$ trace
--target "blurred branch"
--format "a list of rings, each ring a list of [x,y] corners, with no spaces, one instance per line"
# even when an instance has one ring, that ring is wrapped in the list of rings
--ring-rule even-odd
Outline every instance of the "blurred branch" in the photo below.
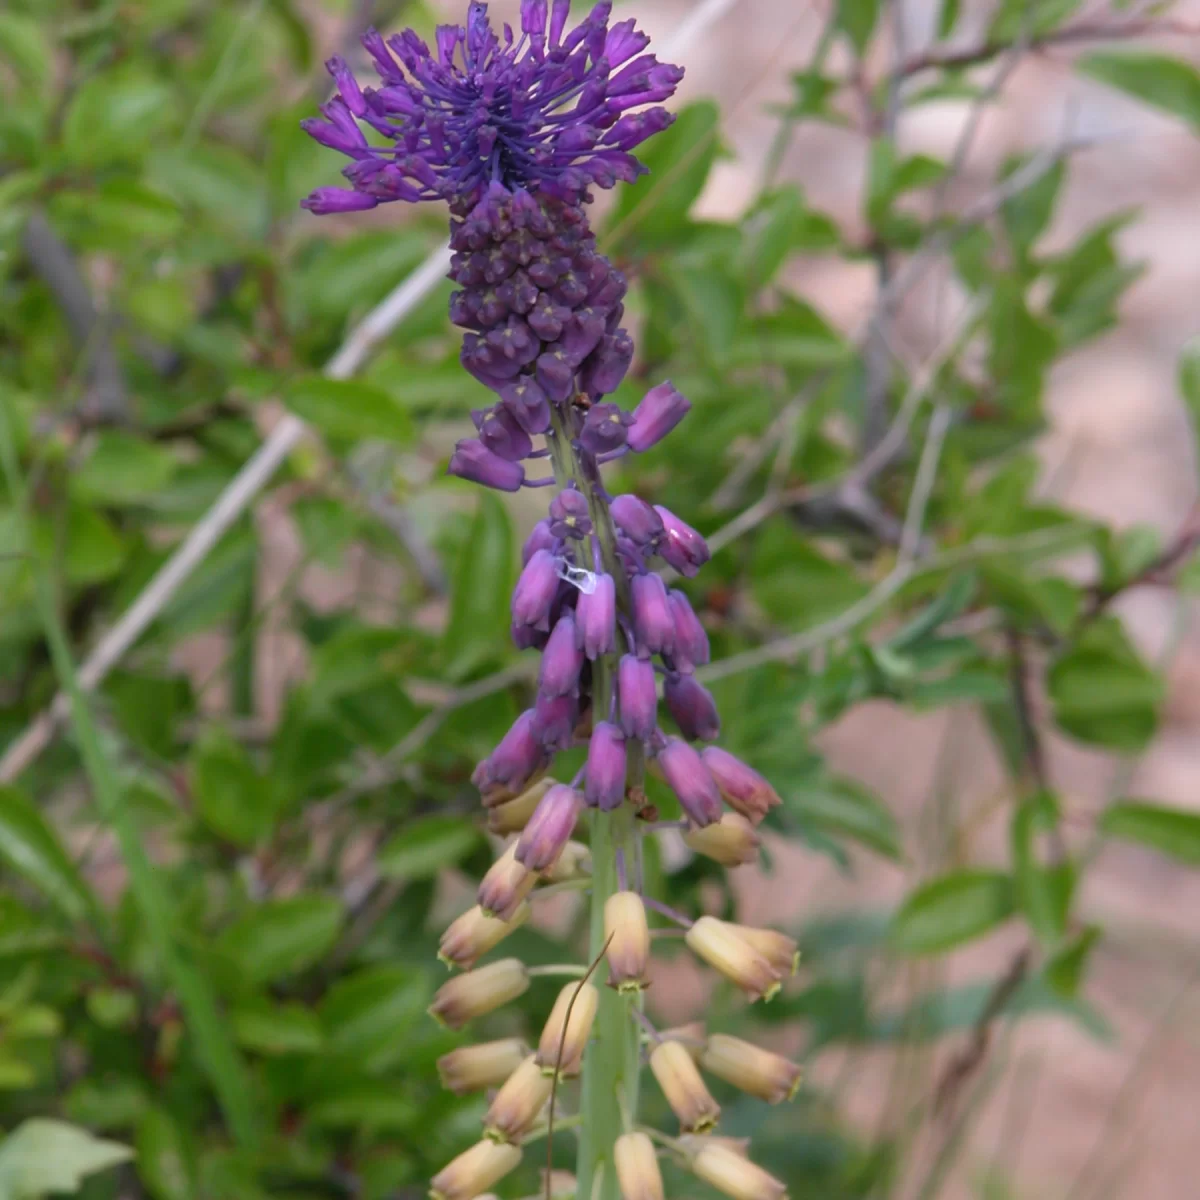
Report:
[[[119,424],[128,420],[128,390],[107,322],[97,310],[90,289],[71,252],[40,211],[35,210],[27,220],[22,237],[23,249],[34,272],[47,287],[62,312],[72,336],[85,359],[90,384],[81,406],[81,412],[88,424]]]

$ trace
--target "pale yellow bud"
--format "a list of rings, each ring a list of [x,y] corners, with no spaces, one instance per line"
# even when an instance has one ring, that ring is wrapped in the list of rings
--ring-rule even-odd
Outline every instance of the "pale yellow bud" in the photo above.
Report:
[[[683,839],[686,845],[695,852],[710,858],[727,867],[735,867],[755,862],[758,857],[761,838],[750,821],[738,813],[730,812],[724,814],[719,821],[702,828],[692,829],[684,834]]]
[[[551,1095],[553,1081],[544,1075],[537,1064],[535,1056],[529,1056],[518,1067],[496,1094],[484,1117],[485,1136],[500,1141],[515,1142],[531,1129]]]
[[[715,1127],[720,1114],[720,1108],[708,1091],[691,1056],[680,1042],[660,1042],[650,1055],[650,1067],[668,1103],[679,1120],[683,1131],[689,1133],[703,1133]]]
[[[618,1138],[614,1145],[614,1163],[623,1200],[664,1200],[664,1188],[654,1145],[648,1136],[642,1133],[627,1133]]]
[[[551,778],[543,778],[520,795],[514,798],[487,810],[487,824],[490,832],[503,836],[523,831],[538,804],[547,791],[557,782]]]
[[[474,1200],[518,1166],[522,1157],[519,1149],[514,1146],[501,1144],[485,1139],[457,1157],[432,1179],[430,1197],[434,1200]]]
[[[537,875],[518,862],[515,856],[517,843],[513,842],[489,870],[481,882],[477,894],[479,906],[485,914],[506,920],[511,918],[537,882]]]
[[[581,1071],[583,1057],[599,1005],[599,995],[595,986],[588,982],[572,982],[562,988],[542,1032],[536,1057],[539,1066],[550,1076],[558,1069],[561,1076],[575,1076]]]
[[[439,1058],[437,1066],[443,1086],[458,1095],[500,1086],[515,1071],[529,1054],[529,1049],[521,1039],[511,1038],[459,1048]]]
[[[800,959],[800,952],[796,940],[779,931],[736,924],[731,924],[733,928],[761,954],[766,958],[780,979],[791,977],[797,973]]]
[[[561,883],[577,879],[589,875],[591,868],[591,856],[590,849],[582,843],[575,841],[568,841],[555,861],[541,873],[542,879],[548,884]]]
[[[770,962],[745,939],[734,926],[710,916],[703,916],[686,933],[686,942],[693,951],[747,994],[752,1001],[762,997],[769,999],[779,991],[779,982]]]
[[[650,937],[644,904],[641,897],[633,891],[621,891],[610,896],[604,907],[604,930],[607,943],[606,957],[609,965],[608,985],[623,993],[641,991],[647,984],[646,975],[650,952]]]
[[[785,1058],[735,1037],[721,1034],[710,1035],[699,1062],[707,1072],[748,1093],[773,1104],[793,1099],[800,1085],[801,1069]]]
[[[698,1177],[734,1200],[786,1200],[786,1185],[733,1149],[713,1140],[698,1149],[690,1163],[692,1172]]]
[[[677,1141],[685,1154],[689,1159],[706,1146],[719,1145],[742,1157],[748,1157],[751,1141],[749,1137],[738,1138],[708,1134],[702,1135],[692,1135],[684,1134]]]
[[[458,1029],[474,1018],[486,1014],[520,996],[528,989],[530,981],[525,965],[519,959],[511,958],[497,961],[451,979],[438,990],[428,1011],[440,1023],[452,1029]]]
[[[661,1040],[679,1042],[686,1050],[697,1063],[706,1040],[706,1030],[703,1022],[698,1021],[660,1031]]]
[[[508,921],[485,915],[479,906],[473,907],[454,921],[442,935],[438,958],[448,966],[468,970],[484,955],[527,921],[530,915],[530,905],[523,901]]]

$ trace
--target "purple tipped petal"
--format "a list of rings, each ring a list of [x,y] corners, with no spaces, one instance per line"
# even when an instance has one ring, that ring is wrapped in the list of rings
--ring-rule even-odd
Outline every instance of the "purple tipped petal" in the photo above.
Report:
[[[722,813],[722,799],[716,783],[698,752],[681,739],[671,738],[657,756],[658,763],[668,784],[676,795],[689,819],[698,827],[704,827],[720,820]]]
[[[714,741],[720,734],[720,718],[712,695],[691,674],[671,674],[667,679],[664,688],[664,697],[669,711],[687,740]]]
[[[656,510],[663,522],[665,532],[658,545],[658,554],[670,565],[686,577],[693,577],[704,564],[712,557],[704,538],[693,528],[664,507],[655,505]]]
[[[576,614],[576,644],[586,655],[587,659],[593,660],[614,650],[616,618],[615,583],[611,575],[601,573],[596,576],[596,587],[592,593],[582,593],[577,603]]]
[[[653,574],[644,574],[635,577],[631,583],[632,613],[639,653],[648,655],[657,654],[671,654],[675,647],[675,625],[665,586],[661,578]]]
[[[558,784],[550,788],[541,800],[518,840],[515,855],[517,861],[533,872],[545,870],[555,862],[573,833],[584,804],[584,795],[568,785]]]
[[[594,727],[589,747],[586,770],[585,794],[588,805],[610,811],[620,806],[624,798],[626,778],[626,749],[624,736],[616,726],[608,722],[600,722]]]
[[[464,439],[459,441],[449,463],[447,473],[472,481],[497,490],[512,492],[519,490],[525,479],[525,469],[517,463],[508,461],[492,452],[477,439]]]
[[[366,105],[359,85],[348,65],[340,56],[335,56],[326,61],[326,69],[335,81],[341,98],[353,115],[362,116],[366,111]]]
[[[637,452],[646,451],[666,437],[682,420],[691,408],[690,402],[667,381],[648,392],[633,414],[633,423],[628,435],[629,446]]]
[[[539,683],[539,693],[548,698],[577,695],[579,678],[584,661],[584,652],[576,647],[576,623],[569,611],[558,618],[543,654]]]
[[[301,202],[301,206],[317,215],[323,215],[368,210],[377,206],[379,202],[375,197],[358,192],[330,186],[317,188]]]
[[[651,663],[632,655],[624,655],[618,665],[618,689],[620,724],[627,738],[643,741],[651,737],[655,731],[657,723],[657,699],[655,673]]]
[[[511,607],[513,624],[528,626],[545,631],[549,630],[549,614],[558,590],[559,582],[555,557],[548,551],[543,549],[535,552],[525,566],[514,590]]]
[[[675,660],[680,669],[688,669],[707,664],[710,660],[710,649],[707,634],[684,593],[678,590],[671,590],[668,597],[675,623]]]

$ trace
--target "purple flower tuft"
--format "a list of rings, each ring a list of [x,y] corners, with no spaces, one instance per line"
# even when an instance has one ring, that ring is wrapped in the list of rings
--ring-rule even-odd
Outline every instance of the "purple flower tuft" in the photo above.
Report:
[[[581,593],[576,608],[576,643],[591,661],[614,650],[615,642],[616,606],[614,579],[606,573],[596,575],[596,587],[592,593]]]
[[[667,783],[675,793],[688,818],[698,827],[704,827],[719,821],[723,811],[721,793],[699,753],[685,742],[676,738],[669,738],[665,747],[659,752],[657,760]]]
[[[545,631],[549,630],[549,617],[559,584],[555,557],[549,551],[543,549],[535,552],[525,566],[513,592],[511,608],[514,624],[529,626]]]
[[[653,574],[640,574],[631,581],[632,616],[639,654],[672,654],[675,648],[675,625],[665,586],[661,578]]]
[[[690,410],[690,402],[668,381],[649,391],[633,413],[633,422],[628,434],[629,445],[634,451],[641,452],[648,450],[662,440],[680,423]]]
[[[656,505],[655,509],[662,520],[665,532],[658,544],[657,551],[666,562],[685,577],[694,577],[698,572],[699,568],[709,561],[711,554],[703,537],[693,528],[664,507]]]
[[[720,734],[720,719],[712,695],[691,674],[671,674],[667,679],[664,688],[664,697],[668,708],[684,736],[688,740],[714,741]]]
[[[515,854],[516,860],[531,871],[542,871],[551,866],[562,851],[574,830],[583,806],[583,795],[569,785],[557,784],[549,789],[540,801],[517,843]]]
[[[525,478],[524,468],[518,463],[499,456],[476,438],[459,440],[448,464],[447,473],[498,490],[516,493],[521,487]]]
[[[598,722],[593,730],[587,760],[585,790],[587,804],[609,812],[621,805],[624,796],[626,776],[626,753],[625,740],[619,728],[608,722]]]
[[[654,668],[650,662],[631,655],[624,655],[618,665],[618,692],[621,728],[629,739],[646,740],[654,734],[657,721],[657,698]]]

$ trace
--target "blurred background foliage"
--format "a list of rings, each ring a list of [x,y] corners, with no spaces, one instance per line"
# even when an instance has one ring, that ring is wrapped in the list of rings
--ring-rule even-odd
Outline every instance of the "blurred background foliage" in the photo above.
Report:
[[[319,372],[360,320],[445,236],[441,215],[391,212],[317,222],[296,205],[337,168],[297,127],[329,91],[319,60],[372,22],[433,30],[429,4],[222,0],[9,0],[0,13],[0,382],[9,473],[0,519],[0,739],[10,743],[68,679],[52,644],[56,623],[81,659],[210,507],[286,408],[317,430],[172,599],[42,758],[0,788],[0,1167],[0,1196],[236,1200],[407,1197],[475,1136],[482,1100],[441,1091],[434,1061],[462,1039],[438,1030],[423,1012],[438,981],[436,935],[493,856],[468,775],[528,700],[530,666],[508,643],[508,594],[534,506],[495,499],[441,478],[447,447],[483,394],[458,366],[445,283],[396,327],[354,382],[329,382]],[[1200,864],[1200,818],[1142,798],[1116,797],[1092,828],[1066,836],[1033,705],[1077,741],[1135,756],[1155,733],[1164,684],[1107,610],[1132,586],[1194,586],[1195,524],[1169,542],[1139,526],[1119,533],[1039,500],[1036,456],[1046,372],[1118,321],[1121,295],[1139,273],[1114,240],[1137,212],[1117,211],[1059,252],[1039,248],[1079,139],[1034,149],[967,205],[949,204],[958,163],[896,152],[896,108],[956,97],[983,108],[996,93],[972,70],[1094,19],[1078,2],[1000,3],[961,55],[956,0],[944,0],[927,60],[870,76],[861,65],[888,30],[877,0],[838,0],[810,67],[795,76],[768,177],[740,220],[702,222],[689,216],[722,150],[720,111],[699,99],[646,154],[653,175],[603,208],[602,245],[629,272],[641,356],[618,398],[627,405],[669,375],[695,406],[670,448],[621,469],[620,485],[689,517],[720,547],[702,582],[684,585],[711,633],[724,745],[754,761],[786,798],[771,827],[850,869],[877,855],[904,866],[912,883],[898,911],[845,911],[799,927],[806,967],[789,993],[752,1014],[720,989],[707,1006],[711,1024],[777,1039],[809,1060],[846,1053],[838,1086],[812,1084],[784,1111],[725,1095],[728,1133],[755,1133],[761,1158],[801,1198],[940,1195],[978,1098],[994,1081],[987,1053],[995,1028],[1039,1012],[1111,1035],[1087,994],[1087,958],[1104,931],[1079,920],[1073,902],[1100,841],[1123,837]],[[812,740],[854,704],[981,710],[1008,766],[1009,854],[978,862],[952,803],[934,798],[927,829],[904,830],[878,797],[828,770]],[[806,121],[859,125],[870,164],[860,214],[817,211],[776,169],[794,129]],[[1080,69],[1200,128],[1200,76],[1188,64],[1127,45],[1089,50]],[[786,285],[797,259],[829,254],[874,265],[881,299],[862,330],[841,330]],[[896,1007],[891,980],[1008,922],[1028,931],[1020,952],[990,977],[930,989]],[[897,346],[890,319],[919,275],[948,263],[946,341],[924,362]],[[892,1121],[876,1132],[853,1127],[841,1110],[857,1053],[896,1052]],[[654,868],[673,903],[730,912],[736,901],[723,872],[668,845]],[[555,962],[580,929],[570,898],[512,940],[527,961]],[[555,989],[538,983],[529,1010],[490,1018],[487,1033],[535,1029]],[[911,1066],[922,1045],[955,1047],[940,1080]],[[1200,354],[1181,363],[1181,399],[1200,414]],[[987,1200],[1019,1194],[1000,1162],[978,1184]],[[915,1175],[917,1130],[941,1119],[946,1132]],[[538,1188],[531,1163],[513,1194]],[[659,988],[673,988],[669,942]]]

